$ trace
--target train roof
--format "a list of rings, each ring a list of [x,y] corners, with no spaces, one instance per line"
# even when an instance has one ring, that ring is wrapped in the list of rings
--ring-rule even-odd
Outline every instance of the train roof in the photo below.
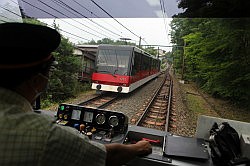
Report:
[[[145,55],[146,55],[155,59],[157,59],[157,58],[145,51],[135,46],[129,45],[118,45],[104,44],[100,44],[98,47],[98,49],[105,49],[109,48],[119,50],[129,50],[133,51],[133,50],[137,52],[142,53]]]

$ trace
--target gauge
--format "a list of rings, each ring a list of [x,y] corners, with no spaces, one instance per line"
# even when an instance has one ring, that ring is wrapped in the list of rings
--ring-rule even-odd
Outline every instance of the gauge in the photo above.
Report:
[[[68,115],[66,113],[64,116],[64,120],[67,120],[68,119]]]
[[[84,114],[84,116],[83,121],[91,123],[92,122],[94,113],[93,112],[89,112],[87,110]]]
[[[98,114],[96,117],[96,123],[99,124],[104,124],[106,120],[106,118],[104,114]]]
[[[63,114],[59,114],[59,118],[62,119],[63,119]]]
[[[114,127],[118,125],[119,124],[119,120],[117,116],[110,116],[109,121],[110,126]]]
[[[71,119],[78,120],[80,120],[81,112],[80,110],[73,110],[72,112]]]

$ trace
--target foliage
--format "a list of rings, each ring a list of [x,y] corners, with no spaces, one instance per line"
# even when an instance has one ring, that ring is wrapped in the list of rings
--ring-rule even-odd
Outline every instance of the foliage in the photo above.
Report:
[[[67,38],[61,37],[61,42],[58,48],[53,52],[53,56],[55,57],[58,62],[58,64],[55,69],[52,73],[49,84],[49,89],[46,94],[46,96],[50,96],[52,101],[59,102],[74,96],[79,93],[79,88],[80,84],[78,81],[78,75],[79,69],[81,64],[80,63],[79,58],[74,55],[73,54],[74,47],[72,43],[71,44]]]
[[[115,41],[111,39],[107,38],[103,38],[103,39],[97,41],[91,40],[90,42],[84,43],[83,44],[97,45],[101,44],[105,44],[118,45],[135,45],[135,43],[125,41],[117,40]]]
[[[216,96],[230,99],[233,101],[241,103],[249,103],[250,99],[250,81],[249,77],[250,69],[250,49],[249,45],[250,35],[250,19],[210,19],[212,18],[203,19],[199,18],[195,19],[176,19],[171,22],[172,30],[171,34],[172,36],[172,42],[180,46],[186,46],[181,49],[173,49],[174,64],[177,69],[181,70],[182,66],[182,58],[184,58],[184,78],[197,81],[205,90]]]
[[[184,18],[182,17],[203,18],[234,18],[245,17],[249,16],[249,10],[250,2],[245,0],[202,0],[204,1],[196,0],[180,0],[179,3],[178,7],[184,9],[184,12],[179,14],[175,15],[175,17]]]
[[[71,97],[72,97],[76,96],[79,92],[88,90],[89,88],[89,84],[85,84],[78,82],[78,74],[80,67],[81,63],[80,65],[79,57],[76,57],[73,53],[74,49],[74,45],[66,38],[61,35],[61,42],[59,46],[52,54],[55,58],[58,64],[57,64],[53,70],[50,75],[49,84],[47,89],[45,93],[42,94],[41,106],[46,107],[53,103],[57,102],[61,102]],[[42,25],[46,26],[47,25],[43,23],[38,20],[34,19],[24,19],[24,22],[27,23]],[[54,28],[58,30],[58,26],[54,24]]]
[[[144,48],[143,50],[154,56],[157,56],[158,55],[158,51],[153,47],[146,47],[148,48]]]
[[[28,23],[33,24],[46,26],[46,24],[42,22],[41,22],[38,20],[30,18],[27,18],[23,19],[24,24],[25,23]]]

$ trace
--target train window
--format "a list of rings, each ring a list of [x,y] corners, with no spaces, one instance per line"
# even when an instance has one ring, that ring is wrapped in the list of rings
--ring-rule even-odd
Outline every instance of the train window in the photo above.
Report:
[[[131,51],[123,50],[118,50],[106,49],[102,49],[104,50],[99,50],[99,52],[97,58],[97,72],[103,73],[107,73],[123,75],[127,75],[128,73],[128,68]]]
[[[142,56],[141,67],[142,72],[143,71],[146,70],[146,56]]]
[[[147,57],[148,61],[147,59],[148,62],[147,69],[148,70],[150,71],[151,69],[151,65],[152,61],[151,63],[152,59],[149,57]]]
[[[136,75],[140,70],[141,62],[141,54],[137,52],[135,52],[134,55],[134,63],[132,69],[132,75]]]
[[[152,59],[151,64],[151,69],[154,69],[155,67],[155,59]]]
[[[144,56],[143,59],[142,65],[143,67],[144,65],[143,70],[150,70],[150,58],[148,56]]]

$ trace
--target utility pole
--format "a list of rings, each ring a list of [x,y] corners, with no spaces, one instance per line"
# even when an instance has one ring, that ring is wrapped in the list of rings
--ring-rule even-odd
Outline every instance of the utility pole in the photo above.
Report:
[[[157,59],[159,59],[159,46],[158,48]]]
[[[184,39],[183,53],[182,58],[182,69],[181,76],[181,80],[184,80],[184,71],[185,65],[184,67],[185,63],[185,51],[186,43]]]
[[[139,48],[141,48],[141,35],[139,38]]]
[[[124,41],[127,46],[127,41],[132,39],[128,38],[121,38],[119,39],[124,40]]]

